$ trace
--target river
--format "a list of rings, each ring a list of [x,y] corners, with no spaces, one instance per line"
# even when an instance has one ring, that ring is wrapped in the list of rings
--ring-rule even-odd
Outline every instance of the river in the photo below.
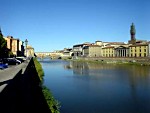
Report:
[[[92,63],[82,62],[69,61],[57,60],[43,59],[45,60],[40,61],[44,70],[45,75],[44,78],[44,83],[52,92],[54,96],[61,104],[60,112],[63,113],[150,113],[150,67],[148,66],[127,65],[103,64]]]

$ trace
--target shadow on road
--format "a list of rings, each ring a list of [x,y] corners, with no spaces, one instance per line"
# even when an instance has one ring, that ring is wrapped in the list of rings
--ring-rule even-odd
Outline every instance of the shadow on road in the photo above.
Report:
[[[43,94],[42,91],[41,87],[39,86],[40,82],[40,81],[35,68],[33,64],[33,62],[31,62],[26,69],[23,75],[21,69],[16,76],[12,79],[7,81],[1,82],[0,85],[7,84],[8,84],[3,90],[0,94],[0,113],[37,113],[51,113],[48,106]]]

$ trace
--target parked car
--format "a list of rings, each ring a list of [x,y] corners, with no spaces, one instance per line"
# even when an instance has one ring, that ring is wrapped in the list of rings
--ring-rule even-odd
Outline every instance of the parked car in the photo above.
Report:
[[[17,58],[16,56],[17,61],[18,60],[22,62],[21,63],[25,61],[21,58]]]
[[[25,61],[28,59],[26,57],[20,56],[21,57],[16,57],[16,59],[23,59],[21,60]]]
[[[7,64],[0,63],[0,69],[4,69],[9,67],[8,66]]]
[[[14,58],[4,58],[3,61],[4,64],[12,65],[16,65],[21,63],[22,62]]]

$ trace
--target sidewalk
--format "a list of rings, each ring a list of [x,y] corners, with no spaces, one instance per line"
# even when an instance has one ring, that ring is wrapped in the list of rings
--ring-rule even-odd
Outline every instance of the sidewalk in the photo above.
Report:
[[[13,79],[20,70],[22,69],[22,73],[23,73],[28,64],[28,60],[27,62],[25,62],[21,64],[14,66],[8,68],[3,70],[0,70],[0,92],[4,89],[11,79]]]

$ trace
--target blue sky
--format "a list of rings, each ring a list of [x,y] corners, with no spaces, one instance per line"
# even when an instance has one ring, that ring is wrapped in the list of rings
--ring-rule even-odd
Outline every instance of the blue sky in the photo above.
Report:
[[[127,42],[130,38],[130,26],[133,21],[136,28],[136,39],[150,40],[150,0],[0,0],[0,24],[4,37],[9,35],[15,37],[13,38],[18,38],[23,41],[27,38],[29,42],[29,45],[33,46],[36,52],[45,51],[46,52],[57,50],[61,50],[64,48],[72,47],[73,45],[88,42],[94,43],[96,40],[107,41],[116,41]]]

